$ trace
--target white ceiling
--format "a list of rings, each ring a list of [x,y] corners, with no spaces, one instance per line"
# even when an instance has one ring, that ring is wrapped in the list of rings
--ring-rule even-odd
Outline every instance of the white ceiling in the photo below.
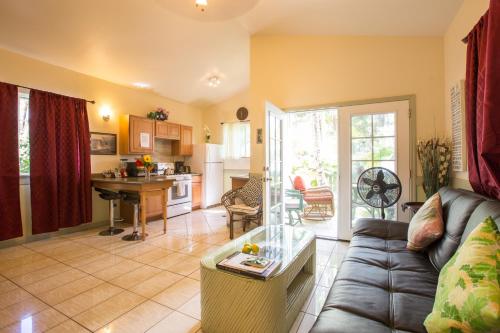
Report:
[[[209,6],[204,14],[196,9],[192,0],[1,0],[0,5],[0,47],[76,71],[128,86],[135,82],[147,82],[159,94],[182,102],[203,106],[218,102],[247,87],[249,83],[249,44],[251,34],[323,34],[346,35],[442,35],[463,0],[231,0],[208,0]],[[207,85],[207,78],[215,74],[220,75],[222,83],[215,89]]]

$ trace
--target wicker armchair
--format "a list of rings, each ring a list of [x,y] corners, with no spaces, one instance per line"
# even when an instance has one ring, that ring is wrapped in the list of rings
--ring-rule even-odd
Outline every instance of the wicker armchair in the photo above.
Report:
[[[222,196],[221,201],[228,213],[229,217],[230,239],[233,239],[234,235],[234,222],[242,220],[243,225],[243,230],[246,231],[246,227],[251,223],[255,223],[261,226],[263,213],[262,206],[262,182],[260,177],[250,176],[249,181],[241,188],[228,191]],[[235,217],[242,217],[236,221]],[[241,204],[237,203],[238,198]]]

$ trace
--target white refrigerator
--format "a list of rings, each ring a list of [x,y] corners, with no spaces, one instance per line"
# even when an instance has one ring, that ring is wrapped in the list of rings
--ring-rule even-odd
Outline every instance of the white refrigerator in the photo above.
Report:
[[[192,169],[193,172],[202,174],[202,184],[201,207],[205,208],[217,205],[221,203],[221,198],[223,194],[223,171],[223,146],[221,145],[203,143],[205,144],[195,144],[193,150],[193,154],[191,159]]]

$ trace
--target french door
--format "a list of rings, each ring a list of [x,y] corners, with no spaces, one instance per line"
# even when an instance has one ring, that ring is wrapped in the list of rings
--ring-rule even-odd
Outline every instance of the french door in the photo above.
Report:
[[[266,162],[263,175],[264,185],[264,223],[274,225],[284,223],[284,208],[283,163],[283,156],[284,120],[284,112],[270,103],[266,103]]]
[[[410,151],[409,100],[401,101],[351,106],[339,108],[339,160],[340,170],[339,177],[340,181],[339,214],[337,229],[338,239],[351,239],[353,225],[358,217],[380,217],[380,209],[368,206],[359,196],[357,189],[357,181],[362,171],[372,167],[384,167],[396,173],[402,183],[402,196],[394,206],[385,209],[386,219],[404,221],[409,219],[409,214],[402,212],[400,203],[410,201],[412,191],[410,165]]]

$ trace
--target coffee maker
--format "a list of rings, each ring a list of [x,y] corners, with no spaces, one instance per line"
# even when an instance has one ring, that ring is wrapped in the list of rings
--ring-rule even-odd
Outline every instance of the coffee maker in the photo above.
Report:
[[[174,164],[174,173],[176,174],[180,174],[184,173],[184,161],[175,161]]]

